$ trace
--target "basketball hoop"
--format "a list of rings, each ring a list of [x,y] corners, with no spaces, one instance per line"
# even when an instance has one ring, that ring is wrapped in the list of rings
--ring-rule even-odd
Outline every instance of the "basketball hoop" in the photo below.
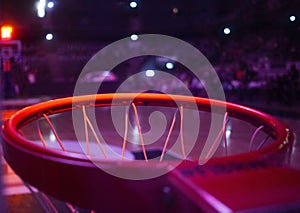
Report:
[[[197,104],[199,116],[209,117],[211,106],[226,112],[223,118],[223,123],[216,139],[208,151],[214,153],[203,153],[205,164],[222,165],[236,161],[243,162],[272,161],[276,158],[276,163],[281,163],[285,161],[294,139],[292,131],[278,120],[267,114],[239,105],[204,98],[162,94],[101,94],[97,95],[72,97],[54,100],[30,106],[19,111],[6,121],[2,128],[3,146],[4,157],[12,168],[23,180],[48,194],[70,203],[89,209],[113,211],[119,208],[136,209],[145,211],[145,205],[155,202],[157,198],[150,196],[145,199],[144,192],[157,194],[156,190],[167,184],[167,173],[178,165],[190,161],[201,162],[200,148],[206,146],[200,143],[207,138],[206,121],[201,122],[204,133],[199,132],[197,142],[191,147],[188,143],[189,128],[184,127],[187,123],[184,119],[195,114],[194,110],[190,112],[189,108],[193,103]],[[148,143],[143,136],[148,127],[144,123],[143,115],[148,115],[154,111],[159,111],[166,114],[166,123],[169,127],[154,143]],[[235,144],[231,144],[229,134],[229,124],[233,133],[235,120],[240,120],[253,127],[248,129],[252,132],[248,141]],[[112,128],[109,111],[112,105],[120,108],[124,115],[124,130],[121,134]],[[149,180],[138,181],[131,179],[124,179],[111,175],[115,171],[124,171],[125,173],[149,175]],[[77,136],[72,127],[72,113],[75,109],[80,115],[77,120],[82,120],[82,142]],[[89,110],[92,106],[101,113],[97,116],[100,130],[107,133],[99,136],[94,124],[89,118]],[[136,128],[136,133],[129,132],[128,123],[133,123]],[[163,171],[160,176],[151,179],[151,174],[159,170]],[[135,137],[136,143],[128,143],[130,137]],[[231,151],[240,146],[239,152]],[[156,210],[155,207],[149,207],[148,211]],[[113,201],[119,205],[109,205]],[[67,126],[62,121],[69,122]],[[74,149],[75,145],[80,148]]]

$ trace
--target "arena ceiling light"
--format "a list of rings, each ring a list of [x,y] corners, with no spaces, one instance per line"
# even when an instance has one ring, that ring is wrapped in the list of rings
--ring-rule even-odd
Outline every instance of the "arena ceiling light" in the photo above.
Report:
[[[167,62],[166,64],[166,68],[169,69],[169,70],[174,68],[174,64],[171,62]]]
[[[145,75],[148,77],[154,77],[155,75],[155,71],[153,70],[148,69],[150,70],[146,70]]]
[[[225,27],[223,31],[225,35],[226,34],[227,35],[231,33],[231,32],[230,28],[226,27]]]
[[[293,15],[292,14],[289,18],[291,22],[294,22],[296,19],[297,18]]]
[[[45,39],[49,41],[52,40],[54,36],[53,35],[52,33],[48,33],[45,38],[47,38]]]
[[[44,18],[45,16],[45,10],[46,4],[46,0],[40,0],[36,3],[37,15],[39,18]]]
[[[136,1],[131,1],[129,5],[130,5],[131,8],[136,8],[138,5]]]
[[[138,40],[138,35],[134,34],[133,33],[130,37],[132,41],[134,41]]]
[[[47,3],[47,7],[51,9],[52,8],[54,7],[54,2],[51,1]]]

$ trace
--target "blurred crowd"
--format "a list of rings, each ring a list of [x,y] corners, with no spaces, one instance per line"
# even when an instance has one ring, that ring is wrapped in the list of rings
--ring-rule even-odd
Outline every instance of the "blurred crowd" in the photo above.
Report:
[[[261,32],[254,35],[245,36],[235,39],[221,39],[217,38],[203,39],[192,39],[188,41],[203,53],[214,67],[222,84],[227,99],[232,100],[253,100],[259,98],[268,101],[277,101],[289,104],[297,102],[299,94],[299,75],[300,57],[299,53],[300,43],[283,35],[272,35],[266,32]],[[4,85],[3,93],[5,98],[24,97],[34,95],[40,95],[38,91],[47,93],[40,87],[46,87],[47,84],[62,84],[66,87],[73,87],[82,69],[91,57],[107,44],[103,42],[65,42],[50,46],[47,44],[23,44],[22,58],[11,60],[11,70],[7,76],[2,71],[1,85]],[[206,96],[203,81],[188,73],[185,68],[174,61],[175,67],[171,70],[165,70],[177,78],[195,95],[202,96]],[[116,76],[122,81],[132,74],[142,71],[149,60],[145,59],[138,59],[123,63],[116,68]],[[140,79],[139,81],[132,84],[128,91],[134,90],[135,84],[154,84],[157,90],[167,93],[177,93],[179,84],[175,82],[171,83],[161,79],[153,82],[148,79]],[[114,52],[114,57],[118,58],[121,54],[126,54],[121,49]],[[153,69],[162,69],[159,67],[152,63]],[[4,70],[3,60],[1,70]],[[55,91],[55,86],[50,87],[51,88]],[[161,47],[168,51],[167,47]],[[54,91],[53,94],[60,92]],[[189,60],[198,60],[192,58]],[[137,41],[134,45],[138,45]]]

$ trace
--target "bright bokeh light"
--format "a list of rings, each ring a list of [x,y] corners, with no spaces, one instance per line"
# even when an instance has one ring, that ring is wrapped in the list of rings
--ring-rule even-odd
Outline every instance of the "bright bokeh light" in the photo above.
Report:
[[[45,10],[38,10],[37,15],[39,18],[44,18],[45,16]]]
[[[172,10],[173,14],[178,14],[179,11],[178,8],[174,7]]]
[[[231,135],[231,129],[227,129],[225,135],[226,133],[226,139],[229,140]]]
[[[132,8],[136,8],[138,6],[137,2],[133,1],[131,2],[130,3],[130,7]]]
[[[56,138],[53,132],[51,131],[50,130],[49,137],[50,142],[53,142],[51,143],[56,142]]]
[[[231,31],[227,26],[226,28],[224,28],[223,32],[225,32],[223,33],[227,35],[230,34]]]
[[[36,3],[37,15],[39,18],[44,18],[45,16],[45,10],[46,4],[46,0],[41,0]]]
[[[167,62],[166,64],[166,68],[169,69],[173,69],[174,68],[174,64],[171,62]]]
[[[146,74],[147,77],[151,77],[155,76],[155,71],[153,70],[147,70],[145,74]]]
[[[7,40],[11,39],[13,30],[12,26],[2,26],[1,29],[1,39],[3,40]]]
[[[48,33],[46,36],[46,40],[50,41],[51,40],[52,40],[54,36],[53,35],[52,33]]]
[[[54,7],[54,2],[50,2],[52,1],[48,2],[47,7],[51,9],[52,8]]]
[[[297,18],[293,15],[291,16],[290,17],[290,21],[294,22],[296,19]]]
[[[130,38],[132,38],[130,39],[134,41],[138,40],[138,35],[134,34],[132,34]]]

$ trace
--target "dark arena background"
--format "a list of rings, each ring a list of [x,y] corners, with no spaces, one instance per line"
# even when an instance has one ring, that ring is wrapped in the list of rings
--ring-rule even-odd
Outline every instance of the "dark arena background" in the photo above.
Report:
[[[2,129],[1,168],[1,189],[0,212],[300,212],[300,41],[300,0],[294,0],[135,0],[1,0],[0,5],[0,25],[1,29],[0,52],[0,91],[1,97],[0,110]],[[208,116],[213,113],[205,100],[209,96],[204,82],[183,64],[175,60],[180,49],[175,46],[161,46],[162,50],[171,48],[174,59],[153,55],[137,56],[121,62],[110,70],[94,68],[80,76],[87,62],[106,46],[124,38],[129,38],[129,48],[146,48],[138,41],[143,34],[159,34],[174,37],[190,44],[205,56],[216,72],[228,103],[223,125],[216,140],[219,144],[213,157],[205,165],[199,165],[197,160],[203,148],[201,142],[207,138],[211,121]],[[89,119],[89,100],[83,99],[77,102],[82,108],[86,138],[79,142],[72,125],[72,115],[66,109],[79,108],[70,104],[76,84],[86,88],[97,88],[99,84],[96,106],[96,120],[104,137],[122,152],[122,158],[130,156],[134,166],[128,165],[129,169],[142,169],[137,172],[150,174],[154,166],[140,163],[165,154],[166,162],[179,160],[178,155],[167,154],[169,138],[172,145],[177,137],[189,141],[191,133],[198,127],[191,121],[195,114],[200,115],[200,132],[196,143],[186,160],[184,148],[178,153],[185,155],[183,160],[177,168],[160,177],[144,180],[129,180],[108,174],[86,162],[94,156],[88,144],[82,151],[89,157],[81,158],[75,145],[87,139],[89,133],[92,147],[93,141],[101,145]],[[126,138],[114,129],[111,114],[106,110],[113,105],[109,93],[122,92],[118,104],[122,107],[121,114],[133,127],[128,133],[128,138],[132,137],[135,142],[125,147]],[[155,143],[167,149],[157,149],[146,143],[150,148],[145,151],[142,136],[148,132],[152,123],[157,127],[163,120],[151,120],[150,113],[156,110],[165,115],[165,122],[168,128]],[[181,95],[181,85],[186,87],[195,98],[198,109],[191,112],[188,97],[170,100],[162,94]],[[123,49],[115,49],[111,53],[115,59],[125,54]],[[138,78],[118,90],[124,81],[139,73]],[[160,77],[158,71],[166,73],[181,83]],[[214,84],[215,80],[208,72],[205,76],[207,84]],[[135,99],[122,93],[147,93]],[[121,162],[117,162],[110,170],[126,169]],[[210,101],[212,105],[219,106],[219,102]],[[183,105],[177,106],[173,104],[178,100]],[[82,113],[75,118],[82,120]],[[156,131],[149,138],[155,137]]]

